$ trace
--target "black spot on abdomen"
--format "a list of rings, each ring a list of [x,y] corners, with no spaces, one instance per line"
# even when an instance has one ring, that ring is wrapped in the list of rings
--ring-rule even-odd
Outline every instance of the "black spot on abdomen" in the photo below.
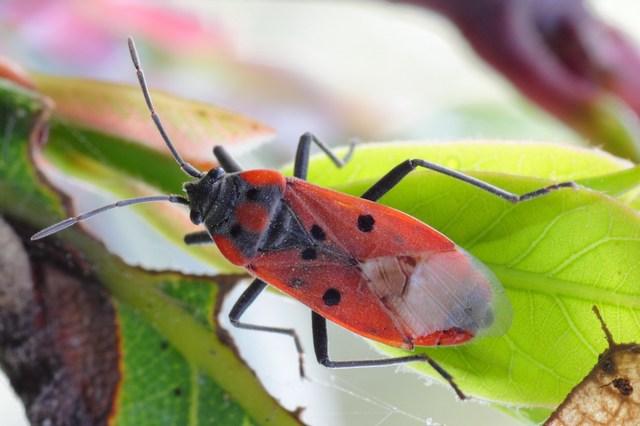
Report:
[[[368,215],[361,215],[358,217],[357,224],[358,229],[363,232],[371,232],[374,228],[375,223],[375,219],[371,215],[367,214]]]
[[[334,306],[339,304],[341,300],[341,294],[338,290],[334,288],[330,288],[323,294],[322,298],[325,305],[330,306]]]

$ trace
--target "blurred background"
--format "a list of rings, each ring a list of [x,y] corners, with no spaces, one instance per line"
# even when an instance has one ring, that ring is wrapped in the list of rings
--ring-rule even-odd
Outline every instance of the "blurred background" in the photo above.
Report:
[[[290,161],[300,135],[309,130],[333,145],[341,145],[354,136],[366,141],[461,139],[500,139],[537,140],[581,144],[589,140],[599,146],[607,143],[601,138],[614,128],[626,157],[634,159],[636,120],[633,100],[616,95],[624,91],[624,77],[610,72],[605,79],[595,66],[580,68],[580,61],[571,62],[575,83],[586,95],[573,103],[595,106],[617,125],[594,129],[592,117],[567,112],[566,99],[550,100],[536,84],[541,73],[514,82],[530,96],[523,96],[508,80],[480,58],[471,44],[482,54],[482,42],[474,43],[474,29],[423,7],[379,1],[219,1],[153,1],[101,0],[90,2],[67,0],[33,1],[5,0],[0,3],[0,55],[30,71],[128,83],[136,83],[125,41],[128,35],[135,37],[151,88],[222,106],[261,121],[277,131],[274,141],[249,154],[238,151],[245,166],[280,166]],[[299,382],[289,354],[284,361],[257,356],[251,349],[275,344],[267,338],[236,336],[243,351],[268,387],[290,408],[308,406],[303,419],[312,424],[386,425],[459,424],[466,422],[509,425],[518,422],[478,402],[459,404],[448,388],[428,385],[418,376],[390,369],[331,372],[309,366],[313,383],[302,392],[291,384]],[[624,40],[640,40],[640,4],[632,0],[586,1],[589,18],[580,39],[592,47],[609,36],[607,24],[625,33]],[[293,319],[275,317],[272,312],[290,311],[302,330],[308,329],[308,311],[291,300],[275,300],[280,309],[264,304],[251,311],[251,318],[273,317],[288,326]],[[5,426],[26,425],[24,414],[4,377],[0,381],[0,418]],[[374,353],[363,340],[335,330],[340,357],[370,357]],[[630,68],[638,64],[625,43],[612,42],[616,54],[603,57],[596,46],[593,51],[604,64],[629,58]],[[587,74],[614,96],[592,95],[583,78]],[[508,33],[500,32],[501,24],[480,13],[476,16],[504,40]],[[534,7],[515,15],[522,19],[541,19]],[[556,13],[579,8],[580,2],[566,0]],[[532,64],[545,64],[545,56],[528,58]],[[577,38],[573,32],[566,30],[566,40]],[[312,346],[307,335],[303,342],[307,349]],[[494,58],[494,66],[500,68],[500,58]],[[354,354],[348,356],[344,346],[352,349]]]

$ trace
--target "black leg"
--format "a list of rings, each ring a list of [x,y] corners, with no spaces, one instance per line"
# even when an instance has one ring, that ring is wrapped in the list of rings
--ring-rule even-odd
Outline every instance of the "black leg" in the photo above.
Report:
[[[450,385],[462,401],[467,398],[455,383],[451,375],[432,359],[425,354],[420,354],[401,357],[371,360],[332,361],[329,356],[328,339],[327,327],[325,318],[312,311],[312,328],[315,354],[319,363],[328,368],[347,368],[370,367],[385,366],[403,364],[413,362],[428,362]]]
[[[350,143],[350,147],[348,152],[343,159],[338,158],[327,145],[311,133],[308,132],[303,134],[300,138],[296,154],[294,165],[294,177],[306,180],[308,171],[308,166],[311,143],[315,143],[331,160],[337,167],[343,167],[350,159],[353,153],[355,147],[356,141],[352,140]]]
[[[242,316],[263,290],[267,287],[267,283],[259,279],[255,279],[235,303],[229,315],[229,318],[233,326],[243,329],[261,331],[265,332],[282,334],[290,336],[294,341],[298,353],[299,363],[299,371],[301,377],[305,377],[303,365],[303,350],[299,339],[294,329],[288,329],[250,324],[239,322]]]
[[[362,198],[375,201],[383,196],[394,187],[407,175],[418,167],[426,168],[462,181],[479,188],[512,203],[516,203],[533,199],[545,195],[554,190],[567,187],[576,188],[575,182],[563,182],[555,184],[521,195],[514,194],[483,181],[460,172],[420,159],[410,159],[401,163],[390,171],[361,196]]]
[[[216,158],[219,162],[223,169],[228,173],[239,172],[243,170],[243,169],[228,153],[223,146],[215,146],[213,149],[213,153]]]
[[[203,245],[214,244],[213,240],[207,231],[198,231],[194,232],[184,235],[184,241],[186,245]]]

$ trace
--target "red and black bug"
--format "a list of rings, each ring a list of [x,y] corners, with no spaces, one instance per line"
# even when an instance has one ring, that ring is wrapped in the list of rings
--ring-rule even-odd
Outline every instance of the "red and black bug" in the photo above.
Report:
[[[186,197],[175,195],[146,197],[120,201],[63,221],[35,234],[32,239],[42,238],[111,208],[154,201],[167,201],[188,206],[192,223],[205,226],[205,230],[185,236],[186,244],[215,243],[229,261],[245,269],[256,278],[235,304],[229,315],[232,324],[241,328],[286,334],[293,337],[301,354],[300,343],[292,330],[249,324],[240,321],[246,310],[269,283],[311,308],[314,348],[318,362],[330,368],[380,366],[427,360],[450,384],[461,398],[465,398],[449,374],[425,354],[374,360],[332,361],[328,353],[327,319],[365,337],[399,348],[412,349],[417,346],[459,345],[479,336],[498,335],[506,331],[511,321],[511,306],[501,285],[489,269],[446,237],[413,217],[375,202],[418,166],[451,176],[513,203],[539,197],[553,190],[574,185],[570,182],[559,183],[522,195],[516,195],[464,174],[420,159],[406,160],[390,171],[359,198],[306,183],[311,143],[316,143],[339,168],[350,158],[354,144],[344,159],[337,158],[325,144],[308,132],[300,138],[294,165],[294,178],[272,170],[243,170],[219,145],[213,151],[221,166],[204,173],[183,160],[172,144],[154,109],[132,39],[129,47],[143,93],[153,119],[166,144],[184,172],[196,180],[184,184]]]

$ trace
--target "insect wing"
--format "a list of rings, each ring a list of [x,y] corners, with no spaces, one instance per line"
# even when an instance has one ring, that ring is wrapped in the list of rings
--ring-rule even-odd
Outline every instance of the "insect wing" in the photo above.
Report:
[[[431,253],[449,251],[455,248],[455,244],[445,236],[416,219],[404,213],[381,204],[314,185],[304,181],[287,178],[289,182],[293,181],[294,185],[289,185],[285,194],[285,200],[308,230],[315,225],[320,227],[326,235],[326,240],[354,258],[363,259],[399,255],[406,253],[427,252]]]
[[[320,253],[314,261],[305,263],[298,261],[300,254],[299,250],[287,250],[270,253],[264,253],[257,257],[251,264],[253,274],[305,304],[326,318],[356,333],[388,345],[409,349],[413,346],[411,340],[388,314],[386,308],[376,301],[372,293],[364,285],[360,271],[356,268],[341,261],[327,253]]]
[[[252,262],[256,275],[298,299],[323,316],[357,333],[393,346],[404,347],[461,344],[478,335],[498,335],[506,331],[511,321],[511,307],[502,287],[490,270],[468,253],[458,247],[446,237],[411,216],[376,203],[339,193],[291,178],[285,194],[284,200],[310,235],[310,246],[283,251],[263,253]]]

